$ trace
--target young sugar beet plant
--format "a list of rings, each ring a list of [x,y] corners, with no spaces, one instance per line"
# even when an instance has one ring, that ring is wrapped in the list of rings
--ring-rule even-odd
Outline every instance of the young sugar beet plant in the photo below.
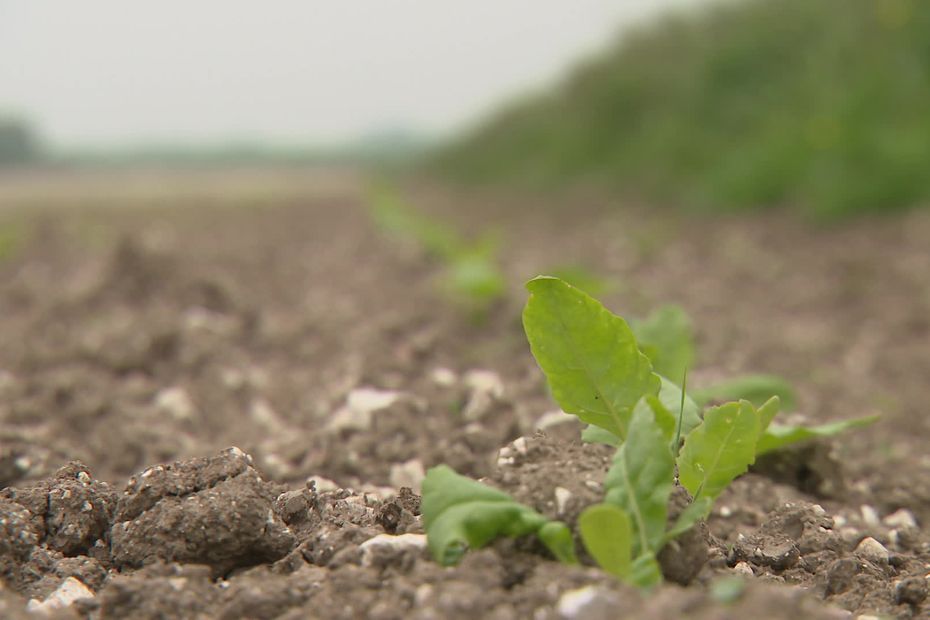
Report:
[[[557,278],[540,276],[526,284],[530,294],[522,319],[533,355],[545,374],[553,396],[562,409],[589,425],[585,439],[618,446],[605,480],[603,502],[587,508],[578,518],[578,533],[589,555],[606,571],[626,582],[648,588],[663,580],[657,557],[662,547],[708,515],[715,500],[734,479],[745,472],[758,455],[816,435],[831,434],[872,421],[873,417],[837,423],[831,433],[815,432],[799,427],[777,427],[771,424],[780,406],[776,395],[757,407],[747,400],[731,401],[704,411],[673,381],[656,373],[650,358],[642,351],[629,324],[588,295]],[[423,484],[422,510],[430,551],[438,563],[455,564],[468,548],[480,548],[497,537],[535,534],[560,562],[578,563],[571,531],[566,524],[550,520],[501,491],[459,475],[442,464],[429,471]],[[669,498],[677,481],[692,498],[673,524],[667,528]]]

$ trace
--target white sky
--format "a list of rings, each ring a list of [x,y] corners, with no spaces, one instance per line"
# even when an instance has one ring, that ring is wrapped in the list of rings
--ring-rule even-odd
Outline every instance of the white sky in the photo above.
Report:
[[[543,85],[558,76],[567,64],[607,43],[619,28],[670,5],[694,4],[696,0],[243,0],[0,0],[0,112],[22,113],[37,123],[46,139],[57,147],[117,146],[137,142],[153,143],[254,140],[288,143],[326,143],[355,138],[372,131],[406,127],[435,134],[448,131],[475,119],[505,98]]]

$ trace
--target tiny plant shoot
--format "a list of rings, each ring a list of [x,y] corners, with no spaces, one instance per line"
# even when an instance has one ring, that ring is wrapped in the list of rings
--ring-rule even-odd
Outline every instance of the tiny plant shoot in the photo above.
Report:
[[[672,379],[656,371],[674,373],[683,383],[694,351],[690,344],[690,324],[680,311],[670,310],[646,327],[638,326],[649,345],[638,342],[633,327],[588,295],[558,278],[541,276],[526,284],[530,294],[522,318],[532,353],[545,374],[554,399],[562,409],[588,424],[584,439],[617,447],[605,480],[603,501],[586,509],[578,518],[578,534],[591,557],[607,572],[638,587],[652,587],[663,580],[657,556],[662,547],[708,515],[718,495],[753,463],[757,455],[809,438],[828,436],[875,421],[873,416],[810,428],[777,426],[771,423],[780,407],[777,394],[758,405],[744,398],[703,410]],[[497,537],[535,534],[556,558],[567,563],[577,563],[571,532],[564,523],[551,521],[502,492],[458,475],[445,465],[430,469],[424,482],[422,510],[431,553],[440,564],[456,563],[467,548],[479,548]],[[668,500],[676,484],[688,491],[692,501],[669,527]],[[674,340],[685,333],[689,343]],[[668,323],[669,332],[658,327]]]
[[[506,283],[498,262],[499,235],[487,233],[473,241],[465,238],[452,228],[430,219],[408,207],[397,192],[388,187],[381,186],[372,191],[370,199],[370,213],[375,222],[384,230],[393,235],[409,238],[438,260],[443,267],[440,283],[442,291],[449,299],[471,312],[479,320],[505,292]]]

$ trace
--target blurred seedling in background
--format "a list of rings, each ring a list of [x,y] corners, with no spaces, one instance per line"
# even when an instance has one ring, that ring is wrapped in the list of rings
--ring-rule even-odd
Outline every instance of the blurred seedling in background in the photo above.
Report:
[[[873,416],[811,428],[779,426],[771,423],[779,409],[780,397],[772,395],[760,407],[743,399],[704,409],[681,386],[658,371],[684,371],[693,357],[693,347],[682,346],[691,331],[680,310],[665,309],[635,329],[587,294],[557,278],[542,275],[527,283],[530,294],[522,318],[533,355],[545,375],[553,397],[563,410],[589,425],[584,438],[617,447],[604,482],[604,502],[589,507],[578,517],[577,530],[588,554],[606,571],[624,581],[647,589],[664,579],[656,556],[665,544],[684,533],[709,514],[715,500],[734,479],[746,472],[756,456],[814,436],[828,436],[875,421]],[[500,491],[467,478],[442,465],[431,469],[424,480],[422,509],[431,553],[440,564],[454,564],[468,548],[482,547],[500,536],[520,536],[535,533],[560,562],[578,563],[570,530],[566,524],[549,520]],[[691,500],[669,525],[668,502],[676,485],[686,490]],[[672,338],[657,327],[664,323],[679,337]],[[637,342],[636,331],[645,337],[644,343]]]
[[[675,378],[682,377],[687,369],[693,368],[696,356],[692,321],[681,307],[673,305],[666,305],[656,310],[644,320],[631,320],[630,324],[641,350],[651,359],[654,371],[664,377]],[[782,378],[768,374],[752,374],[734,377],[690,392],[690,396],[702,407],[711,403],[746,399],[758,407],[774,396],[779,396],[782,411],[795,411],[797,400],[792,386]]]
[[[475,320],[482,320],[494,302],[503,297],[506,287],[505,281],[498,259],[500,236],[495,231],[485,232],[475,240],[467,239],[452,228],[425,216],[408,206],[397,192],[389,187],[381,185],[372,190],[370,196],[370,213],[377,225],[392,235],[410,240],[422,247],[429,255],[439,261],[443,267],[439,279],[439,289],[451,300],[465,309]]]
[[[8,220],[0,224],[0,263],[12,259],[25,245],[30,232],[25,224],[21,222]]]

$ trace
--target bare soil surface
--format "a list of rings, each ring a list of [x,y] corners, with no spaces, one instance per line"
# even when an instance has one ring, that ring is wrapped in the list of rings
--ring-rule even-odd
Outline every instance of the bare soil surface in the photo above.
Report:
[[[22,231],[0,271],[0,617],[155,618],[776,618],[929,617],[930,533],[930,419],[926,414],[930,357],[930,212],[859,221],[820,230],[783,214],[696,219],[612,204],[589,196],[532,199],[449,192],[423,185],[409,190],[417,205],[469,231],[498,226],[504,235],[503,264],[511,289],[480,324],[442,297],[435,282],[440,270],[419,248],[376,231],[365,211],[359,184],[346,181],[333,190],[258,193],[247,205],[185,196],[129,207],[77,205],[0,209],[0,224]],[[598,500],[610,453],[580,443],[578,424],[557,412],[525,342],[519,319],[525,279],[565,265],[585,265],[614,285],[602,300],[617,313],[639,317],[666,302],[679,303],[695,319],[700,359],[689,380],[697,386],[741,372],[779,373],[797,386],[802,417],[819,422],[881,411],[879,424],[831,442],[804,446],[761,463],[724,494],[707,524],[663,554],[667,584],[644,596],[592,568],[561,566],[530,540],[506,540],[468,555],[458,567],[441,568],[425,554],[417,491],[425,468],[442,463],[496,485],[545,514],[572,522],[586,505]]]

